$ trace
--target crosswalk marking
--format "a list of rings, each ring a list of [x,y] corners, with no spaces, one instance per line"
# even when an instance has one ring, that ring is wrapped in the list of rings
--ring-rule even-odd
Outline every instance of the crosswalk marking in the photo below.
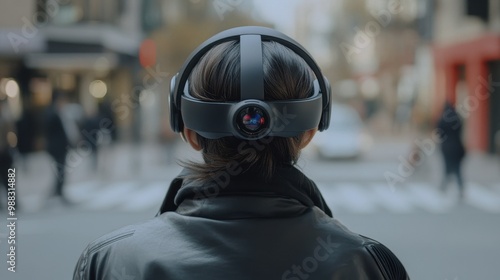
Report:
[[[166,193],[168,184],[164,183],[156,183],[151,185],[146,188],[141,188],[135,191],[132,196],[132,199],[120,208],[127,211],[138,211],[147,208],[152,205],[160,205]]]
[[[95,195],[85,206],[85,208],[92,209],[101,209],[105,207],[112,207],[124,202],[118,198],[122,198],[124,194],[126,195],[134,191],[134,189],[138,187],[138,184],[134,182],[123,182],[121,183],[113,183],[109,186],[98,192]]]
[[[347,183],[341,183],[334,189],[329,186],[323,185],[319,186],[320,190],[325,198],[325,199],[330,206],[335,209],[336,207],[347,208],[354,212],[361,213],[370,213],[376,211],[376,205],[374,201],[370,198],[370,194],[363,190],[363,188],[355,184]]]
[[[87,182],[83,182],[76,184],[72,185],[66,189],[65,193],[68,198],[72,201],[79,202],[85,201],[91,198],[99,191],[99,187],[101,184],[97,181],[85,181]]]
[[[500,203],[499,198],[500,196],[496,195],[492,192],[477,184],[474,183],[466,188],[466,201],[470,204],[485,211],[492,212],[500,212]]]
[[[319,182],[318,186],[326,201],[333,211],[343,211],[357,213],[370,213],[385,211],[404,214],[419,211],[424,211],[434,213],[445,213],[453,210],[458,201],[458,194],[455,190],[443,193],[435,187],[425,183],[409,183],[392,190],[384,182],[376,183],[359,183],[338,182],[328,184]],[[152,182],[145,184],[138,182],[105,183],[96,181],[88,182],[70,185],[66,190],[69,199],[78,203],[82,209],[99,210],[113,209],[130,212],[153,209],[159,207],[167,191],[168,183],[162,182]],[[493,213],[500,213],[500,185],[483,186],[477,183],[469,183],[466,188],[465,203],[481,211]]]
[[[388,187],[387,184],[374,184],[368,187],[372,189],[377,197],[375,199],[381,202],[381,206],[392,212],[409,213],[415,208],[412,202],[411,197],[407,195],[407,193],[400,190]]]
[[[425,210],[430,212],[441,213],[447,212],[453,205],[453,201],[451,196],[446,197],[441,195],[441,193],[436,189],[422,183],[416,183],[402,187],[409,192],[409,196],[413,201],[413,203],[417,204]]]

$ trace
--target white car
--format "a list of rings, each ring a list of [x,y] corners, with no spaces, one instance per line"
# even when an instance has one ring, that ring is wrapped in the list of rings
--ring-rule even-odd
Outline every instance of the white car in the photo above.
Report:
[[[371,145],[372,139],[367,133],[364,125],[358,113],[350,106],[339,104],[333,104],[331,120],[329,128],[325,131],[316,133],[316,134],[312,141],[312,147],[320,158],[341,159],[357,158],[363,155],[368,150]]]

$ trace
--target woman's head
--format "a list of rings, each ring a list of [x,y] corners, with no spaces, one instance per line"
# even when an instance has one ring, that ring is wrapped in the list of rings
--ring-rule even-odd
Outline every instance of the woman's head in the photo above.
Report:
[[[294,137],[287,138],[281,137],[267,137],[259,140],[249,141],[230,136],[217,139],[207,139],[185,128],[185,135],[193,147],[201,149],[205,163],[186,163],[187,167],[195,171],[196,177],[201,179],[208,178],[215,173],[223,171],[230,166],[239,165],[236,169],[242,172],[251,170],[259,172],[268,178],[272,175],[274,169],[279,166],[293,164],[298,160],[300,149],[306,145],[314,134],[315,130],[308,131]],[[219,44],[206,53],[193,70],[189,78],[190,96],[205,101],[212,101],[227,102],[240,100],[240,48],[238,40]],[[293,51],[277,42],[262,42],[262,51],[265,101],[275,100],[302,99],[309,97],[313,91],[314,75],[305,61]],[[286,113],[279,121],[286,122]]]

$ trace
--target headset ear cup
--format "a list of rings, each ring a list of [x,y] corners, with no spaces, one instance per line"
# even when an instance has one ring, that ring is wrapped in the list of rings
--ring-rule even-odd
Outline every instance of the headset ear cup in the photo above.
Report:
[[[180,124],[179,123],[179,118],[180,112],[176,109],[175,105],[172,105],[171,103],[170,110],[170,122],[171,128],[175,133],[181,132],[182,128]]]
[[[328,129],[330,120],[330,111],[326,109],[324,109],[322,114],[322,118],[320,124],[320,126],[318,128],[319,131],[323,131],[327,129]]]
[[[332,106],[331,97],[332,99],[331,92],[331,87],[330,83],[327,78],[323,75],[323,81],[324,81],[327,92],[326,93],[327,99],[326,97],[327,103],[325,107],[324,105],[320,123],[317,130],[322,131],[328,129],[331,119],[331,112]]]
[[[177,74],[172,77],[170,85],[169,103],[170,115],[170,125],[172,130],[177,133],[177,132],[181,132],[182,128],[182,124],[181,113],[179,109],[177,107],[175,103],[177,99],[176,98],[176,94],[175,89],[176,81],[178,74]]]

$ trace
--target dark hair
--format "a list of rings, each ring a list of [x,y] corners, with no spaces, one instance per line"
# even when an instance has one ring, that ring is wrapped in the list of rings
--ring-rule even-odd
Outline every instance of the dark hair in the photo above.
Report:
[[[207,139],[197,134],[197,139],[201,145],[204,163],[182,163],[185,167],[194,171],[194,179],[206,180],[220,172],[226,171],[230,165],[233,170],[241,170],[241,173],[252,171],[258,172],[269,180],[277,166],[296,164],[300,153],[299,147],[304,133],[294,137],[287,138],[279,137],[269,137],[253,141],[242,140],[235,137],[225,137],[218,139]],[[238,101],[240,97],[240,53],[239,42],[233,41],[220,44],[208,51],[193,70],[189,78],[190,88],[190,94],[196,98],[206,101]],[[276,42],[263,42],[263,63],[265,100],[304,99],[312,94],[314,77],[312,71],[304,60],[290,49]],[[235,163],[238,167],[234,168]]]

